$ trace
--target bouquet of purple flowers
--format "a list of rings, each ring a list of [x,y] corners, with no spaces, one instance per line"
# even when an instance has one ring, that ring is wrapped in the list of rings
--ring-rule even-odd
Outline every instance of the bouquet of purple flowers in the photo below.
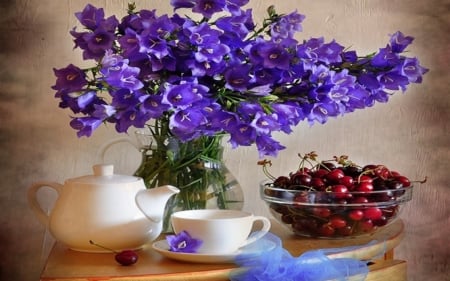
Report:
[[[273,132],[291,133],[292,127],[303,121],[324,123],[330,118],[372,106],[377,102],[387,102],[390,95],[399,90],[404,91],[410,83],[420,83],[427,70],[419,64],[418,59],[404,56],[403,51],[414,39],[399,32],[392,34],[387,45],[372,54],[361,56],[334,41],[327,42],[321,37],[301,40],[295,35],[302,30],[301,24],[305,17],[297,12],[278,14],[272,6],[267,9],[268,14],[261,25],[253,21],[251,9],[243,9],[250,0],[170,0],[174,10],[191,9],[195,16],[160,15],[154,10],[136,10],[135,4],[129,4],[128,13],[119,21],[115,16],[105,17],[104,10],[89,4],[75,15],[85,30],[71,30],[76,48],[82,49],[84,60],[93,60],[93,67],[83,69],[71,64],[66,67],[54,70],[57,80],[53,88],[62,108],[69,108],[75,115],[69,124],[78,132],[78,136],[90,136],[103,122],[114,123],[118,133],[126,132],[130,127],[141,128],[156,123],[164,125],[170,135],[184,142],[204,137],[227,135],[233,147],[256,145],[261,157],[267,155],[275,156],[284,147],[272,137]]]

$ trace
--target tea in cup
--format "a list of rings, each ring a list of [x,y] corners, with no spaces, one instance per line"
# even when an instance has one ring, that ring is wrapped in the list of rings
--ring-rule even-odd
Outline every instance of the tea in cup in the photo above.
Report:
[[[173,213],[171,217],[172,225],[176,235],[183,231],[188,232],[191,237],[202,241],[202,246],[198,249],[198,253],[205,254],[230,254],[235,252],[240,248],[256,241],[264,236],[269,231],[271,224],[268,218],[261,216],[256,216],[251,213],[237,210],[207,209],[203,210],[189,210]],[[249,238],[254,223],[258,221],[262,222],[262,227],[257,233]]]

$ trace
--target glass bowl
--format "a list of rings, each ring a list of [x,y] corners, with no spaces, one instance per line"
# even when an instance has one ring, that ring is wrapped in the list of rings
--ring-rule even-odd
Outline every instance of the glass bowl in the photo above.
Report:
[[[364,192],[349,192],[344,195],[338,192],[318,191],[311,191],[304,187],[286,189],[277,187],[270,181],[263,181],[260,185],[260,196],[268,205],[271,213],[277,221],[286,226],[295,234],[301,236],[332,239],[356,237],[373,233],[393,222],[399,215],[402,205],[412,199],[413,186],[391,190]]]

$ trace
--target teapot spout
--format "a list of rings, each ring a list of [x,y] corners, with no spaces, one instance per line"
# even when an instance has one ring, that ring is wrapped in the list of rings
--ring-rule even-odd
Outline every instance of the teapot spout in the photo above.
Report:
[[[160,223],[163,217],[166,204],[170,197],[180,192],[179,188],[169,185],[164,185],[156,188],[140,190],[136,195],[135,200],[138,207],[145,215],[147,218],[156,223]]]

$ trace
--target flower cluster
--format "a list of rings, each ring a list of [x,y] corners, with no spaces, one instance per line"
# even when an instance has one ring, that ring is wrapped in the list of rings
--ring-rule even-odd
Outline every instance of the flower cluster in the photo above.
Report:
[[[57,79],[53,88],[62,108],[69,108],[75,115],[69,124],[78,131],[78,136],[88,136],[104,122],[114,123],[117,132],[126,132],[131,127],[141,128],[156,120],[168,122],[171,134],[182,141],[191,141],[201,136],[228,135],[232,147],[256,145],[261,157],[265,155],[275,156],[284,147],[272,137],[273,132],[291,133],[293,127],[302,121],[324,123],[331,117],[335,117],[382,102],[387,102],[390,95],[399,90],[405,91],[409,83],[420,83],[427,70],[420,65],[418,59],[404,56],[403,51],[414,39],[399,32],[394,33],[386,46],[369,55],[361,56],[334,41],[327,42],[321,37],[300,41],[295,35],[303,29],[301,24],[305,17],[297,12],[279,15],[272,6],[268,8],[268,15],[260,26],[254,23],[251,9],[243,9],[250,0],[170,0],[174,10],[189,9],[200,16],[198,20],[188,16],[157,14],[155,10],[136,10],[135,5],[130,3],[128,13],[119,21],[115,16],[105,17],[104,10],[89,4],[75,15],[85,30],[77,31],[75,27],[71,32],[76,48],[82,49],[84,60],[92,60],[96,63],[92,68],[82,69],[72,64],[54,71]]]

